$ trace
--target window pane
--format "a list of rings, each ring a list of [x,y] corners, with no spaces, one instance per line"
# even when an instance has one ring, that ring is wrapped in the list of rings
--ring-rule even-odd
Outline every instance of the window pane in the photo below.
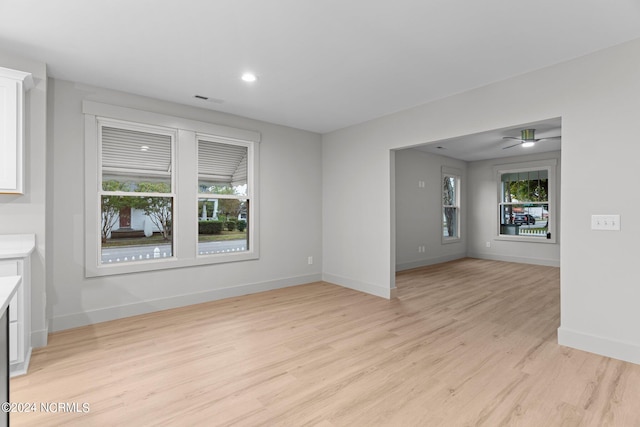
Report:
[[[445,207],[443,210],[443,237],[458,237],[458,233],[457,208],[451,207]]]
[[[547,170],[535,171],[516,173],[506,173],[501,176],[502,188],[502,202],[510,203],[527,202],[541,202],[548,201],[548,185]]]
[[[500,234],[507,235],[523,235],[546,238],[549,231],[549,222],[551,219],[549,215],[549,205],[545,203],[543,204],[535,204],[502,204],[500,208],[500,221],[501,225]]]
[[[172,164],[172,137],[168,135],[105,126],[101,126],[102,136],[102,182],[115,181],[124,184],[119,191],[136,191],[136,186],[143,182],[162,183],[169,187],[169,191],[161,191],[170,193]]]
[[[443,180],[443,205],[456,205],[456,178],[452,176],[445,176]]]
[[[243,196],[247,196],[247,187],[246,183],[242,185],[235,186],[222,183],[217,184],[213,184],[210,182],[203,181],[199,181],[199,194],[209,194],[228,195]]]
[[[248,251],[249,247],[248,227],[249,223],[249,200],[243,199],[207,199],[201,198],[198,202],[198,255],[207,255]]]
[[[101,212],[102,216],[101,233],[101,264],[107,264],[140,261],[169,257],[173,256],[173,238],[172,233],[173,197],[154,197],[102,195],[101,200]]]
[[[198,140],[198,175],[199,193],[231,194],[242,195],[247,195],[247,187],[248,147],[242,145],[228,144],[204,140]]]
[[[102,184],[103,191],[117,191],[134,192],[157,193],[171,193],[171,188],[170,177],[165,180],[155,179],[157,180],[150,180],[147,178],[136,177],[114,176],[105,175]]]

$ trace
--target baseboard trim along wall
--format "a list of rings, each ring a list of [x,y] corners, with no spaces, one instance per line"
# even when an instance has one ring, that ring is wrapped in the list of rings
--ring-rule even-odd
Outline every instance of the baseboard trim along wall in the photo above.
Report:
[[[557,329],[558,335],[558,343],[561,345],[621,360],[637,364],[640,364],[640,348],[638,345],[584,333],[561,327]]]
[[[393,298],[394,292],[391,288],[384,287],[359,281],[331,274],[323,274],[322,279],[323,281],[340,286],[362,292],[387,299]]]
[[[500,255],[478,252],[470,252],[467,257],[473,258],[497,261],[502,261],[509,262],[530,264],[553,267],[560,267],[560,260],[538,258],[524,257],[512,256]]]
[[[411,262],[396,264],[396,272],[398,272],[418,268],[433,265],[456,260],[461,259],[467,257],[467,255],[463,253],[464,254],[456,254],[438,257],[426,259]]]
[[[29,347],[26,356],[25,354],[24,362],[19,363],[11,364],[10,369],[10,377],[13,377],[23,375],[27,373],[32,353],[32,349],[33,348]]]
[[[31,336],[31,342],[32,348],[36,348],[43,347],[47,345],[48,335],[48,329],[43,329],[45,330],[32,331]]]
[[[49,331],[54,332],[133,316],[143,314],[228,298],[288,287],[315,282],[322,280],[321,274],[316,274],[294,277],[217,289],[191,294],[179,295],[167,298],[152,300],[78,313],[56,316],[51,319]]]

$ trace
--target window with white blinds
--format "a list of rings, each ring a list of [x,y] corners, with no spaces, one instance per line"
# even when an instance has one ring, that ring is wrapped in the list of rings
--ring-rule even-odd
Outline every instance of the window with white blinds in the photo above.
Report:
[[[174,256],[173,222],[175,201],[173,190],[173,156],[176,134],[175,130],[104,120],[99,120],[99,141],[101,157],[101,183],[100,200],[101,222],[101,238],[100,263],[104,265],[132,262],[147,262],[161,258],[170,258]]]
[[[249,251],[251,242],[250,211],[252,189],[249,183],[249,158],[252,151],[251,144],[233,141],[223,141],[209,136],[199,135],[197,139],[198,149],[198,209],[200,213],[198,220],[199,235],[198,242],[198,256],[206,256]],[[218,233],[225,236],[225,244],[216,243]]]
[[[82,107],[85,114],[86,244],[86,273],[89,277],[141,271],[255,259],[259,258],[257,220],[258,210],[257,193],[258,147],[259,133],[98,103],[85,102]]]

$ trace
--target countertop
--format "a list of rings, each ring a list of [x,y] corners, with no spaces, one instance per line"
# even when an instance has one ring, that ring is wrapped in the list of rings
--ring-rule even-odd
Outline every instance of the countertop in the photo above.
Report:
[[[7,235],[0,235],[0,259],[15,258],[23,258],[28,256],[35,248],[35,234],[9,234]]]
[[[5,312],[7,308],[21,281],[21,276],[6,276],[4,277],[0,277],[0,315]]]

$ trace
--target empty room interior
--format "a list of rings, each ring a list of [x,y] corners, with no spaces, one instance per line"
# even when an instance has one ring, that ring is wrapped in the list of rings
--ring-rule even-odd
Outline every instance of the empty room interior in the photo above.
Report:
[[[481,5],[411,0],[334,2],[289,1],[93,2],[10,2],[0,4],[0,348],[2,372],[0,426],[115,425],[316,426],[629,426],[640,425],[640,319],[637,263],[640,201],[636,195],[640,101],[640,4],[636,1],[523,3],[492,0]]]

